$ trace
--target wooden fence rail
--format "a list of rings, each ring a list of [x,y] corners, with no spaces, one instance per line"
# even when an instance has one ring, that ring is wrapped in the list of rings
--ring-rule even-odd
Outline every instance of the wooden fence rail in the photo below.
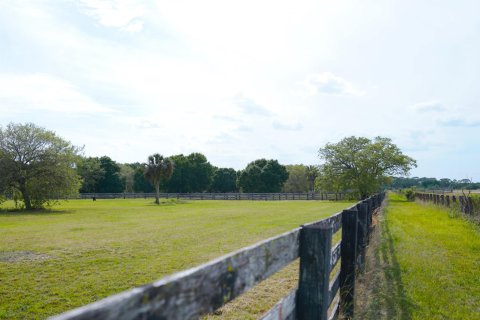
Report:
[[[168,199],[178,199],[201,200],[271,200],[269,201],[278,200],[341,200],[348,199],[352,195],[345,193],[319,193],[308,192],[304,193],[161,193],[159,198]],[[91,199],[94,197],[97,199],[121,199],[154,198],[156,193],[82,193],[77,197],[80,199]]]
[[[480,204],[478,200],[479,199],[475,199],[470,196],[456,195],[449,195],[426,193],[415,193],[415,198],[425,202],[431,202],[437,205],[448,207],[457,206],[461,212],[470,215],[480,215]]]
[[[362,201],[353,206],[326,219],[307,224],[275,237],[260,242],[217,259],[200,266],[177,273],[141,287],[135,288],[51,318],[53,320],[94,319],[197,319],[203,315],[214,311],[300,257],[300,273],[298,289],[293,290],[261,318],[265,320],[282,319],[335,319],[341,307],[346,317],[353,317],[355,273],[361,268],[364,261],[362,257],[372,225],[372,216],[380,206],[386,194],[381,193]],[[342,238],[339,243],[332,245],[332,236],[342,228]],[[339,270],[330,281],[330,275],[341,259]]]

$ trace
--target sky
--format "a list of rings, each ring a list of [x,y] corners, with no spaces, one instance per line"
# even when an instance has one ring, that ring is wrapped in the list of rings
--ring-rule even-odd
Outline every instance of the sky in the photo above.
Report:
[[[480,180],[480,1],[422,0],[361,0],[232,1],[218,0],[189,1],[85,0],[0,0],[0,124],[33,122],[84,148],[85,156],[109,156],[117,162],[145,162],[149,155],[157,152],[166,156],[183,153],[200,152],[215,166],[242,169],[251,161],[261,158],[276,159],[283,164],[320,164],[318,149],[348,136],[389,137],[406,154],[417,160],[418,167],[411,172],[411,176]]]

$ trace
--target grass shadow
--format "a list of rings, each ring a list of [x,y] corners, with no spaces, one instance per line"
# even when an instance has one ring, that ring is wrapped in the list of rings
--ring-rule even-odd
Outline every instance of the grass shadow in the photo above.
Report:
[[[160,204],[156,204],[154,201],[147,204],[149,206],[155,206],[159,207],[168,206],[174,206],[183,204],[187,204],[191,203],[190,201],[175,199],[160,199]]]
[[[38,209],[34,209],[30,210],[14,208],[0,208],[0,216],[14,216],[43,215],[52,215],[69,214],[74,213],[70,210],[58,210],[50,208]]]
[[[395,249],[395,242],[386,219],[386,215],[385,211],[380,218],[372,237],[367,254],[367,272],[360,276],[359,285],[360,283],[357,305],[356,319],[396,319],[407,320],[412,319],[412,312],[416,307],[415,303],[406,293],[402,279],[402,273]],[[406,202],[406,200],[395,200],[389,199],[389,202]]]
[[[415,304],[407,295],[402,280],[402,276],[400,266],[396,254],[394,241],[387,221],[384,221],[381,231],[382,244],[378,253],[378,262],[383,264],[383,270],[387,295],[384,295],[384,302],[386,306],[387,318],[390,319],[398,319],[407,320],[412,318],[412,309],[415,308]]]

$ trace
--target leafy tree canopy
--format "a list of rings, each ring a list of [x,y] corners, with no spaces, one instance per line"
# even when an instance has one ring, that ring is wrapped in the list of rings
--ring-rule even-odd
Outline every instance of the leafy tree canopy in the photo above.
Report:
[[[280,192],[283,185],[288,178],[288,173],[284,165],[279,164],[277,160],[272,160],[260,159],[249,163],[245,169],[241,171],[238,180],[238,185],[242,190],[244,192],[256,192],[261,193],[276,192]]]
[[[40,208],[47,204],[55,197],[66,197],[78,193],[80,185],[80,180],[74,168],[79,159],[80,148],[76,147],[59,137],[53,132],[37,126],[31,123],[23,124],[9,123],[5,129],[0,127],[0,189],[4,190],[11,189],[20,195],[26,209]]]
[[[104,172],[104,175],[98,180],[97,187],[97,192],[104,193],[118,193],[123,192],[123,185],[121,181],[120,172],[120,166],[113,160],[109,156],[104,156],[99,159],[101,168]]]
[[[80,176],[82,180],[82,184],[80,192],[85,193],[94,193],[98,191],[98,182],[103,178],[105,174],[105,170],[101,167],[101,163],[99,157],[87,157],[80,160],[77,165],[77,171]]]
[[[391,183],[387,185],[387,187],[395,189],[409,188],[414,187],[421,189],[433,190],[438,189],[446,190],[475,189],[480,189],[480,182],[473,182],[469,179],[460,179],[460,180],[445,178],[438,179],[434,178],[420,177],[394,177]]]
[[[153,186],[145,179],[144,172],[144,165],[141,164],[137,162],[136,163],[128,164],[134,171],[133,178],[133,191],[136,192],[143,192],[148,193],[153,192],[155,191]]]
[[[352,136],[346,138],[335,144],[328,143],[324,148],[319,149],[319,156],[324,162],[320,169],[320,180],[325,181],[323,187],[328,189],[328,183],[335,184],[344,190],[352,190],[363,198],[380,190],[383,185],[389,181],[389,177],[393,175],[407,175],[412,168],[417,166],[415,160],[403,154],[400,150],[389,138],[377,137],[372,140],[362,137],[356,137]]]
[[[175,169],[171,178],[161,184],[162,189],[168,192],[205,192],[209,187],[213,177],[214,168],[203,154],[199,153],[193,153],[185,157],[183,154],[171,156],[170,158],[175,164]]]
[[[210,188],[210,191],[215,192],[237,192],[236,180],[237,182],[237,173],[234,169],[230,168],[216,168],[214,171],[212,181]]]
[[[307,167],[301,164],[299,165],[287,165],[285,166],[289,175],[287,180],[284,184],[282,188],[282,192],[308,192],[310,188],[309,187],[309,182],[307,174]]]

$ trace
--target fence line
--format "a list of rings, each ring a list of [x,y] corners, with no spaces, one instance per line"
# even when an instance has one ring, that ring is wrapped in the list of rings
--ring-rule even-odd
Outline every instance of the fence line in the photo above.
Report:
[[[293,290],[261,318],[266,320],[281,319],[333,319],[338,317],[340,307],[347,318],[352,317],[354,312],[354,288],[356,270],[364,268],[364,253],[372,225],[372,216],[381,205],[386,194],[382,193],[371,197],[326,219],[307,224],[275,237],[260,242],[209,262],[200,266],[173,274],[150,284],[121,293],[51,318],[53,320],[94,319],[197,319],[203,315],[214,311],[300,257],[300,275],[298,289]],[[332,236],[342,228],[342,238],[338,244],[332,246]],[[330,274],[340,260],[340,270],[329,282]]]
[[[431,202],[437,205],[443,206],[447,207],[458,206],[461,212],[470,215],[480,214],[480,206],[477,199],[477,202],[470,196],[445,195],[441,194],[423,193],[419,193],[415,193],[415,198],[425,202]]]
[[[263,200],[267,201],[280,200],[344,200],[349,198],[351,194],[343,193],[316,193],[308,192],[306,193],[160,193],[160,198],[167,199],[209,200]],[[81,199],[91,199],[94,197],[97,199],[140,199],[155,198],[155,193],[82,193],[76,198]]]

